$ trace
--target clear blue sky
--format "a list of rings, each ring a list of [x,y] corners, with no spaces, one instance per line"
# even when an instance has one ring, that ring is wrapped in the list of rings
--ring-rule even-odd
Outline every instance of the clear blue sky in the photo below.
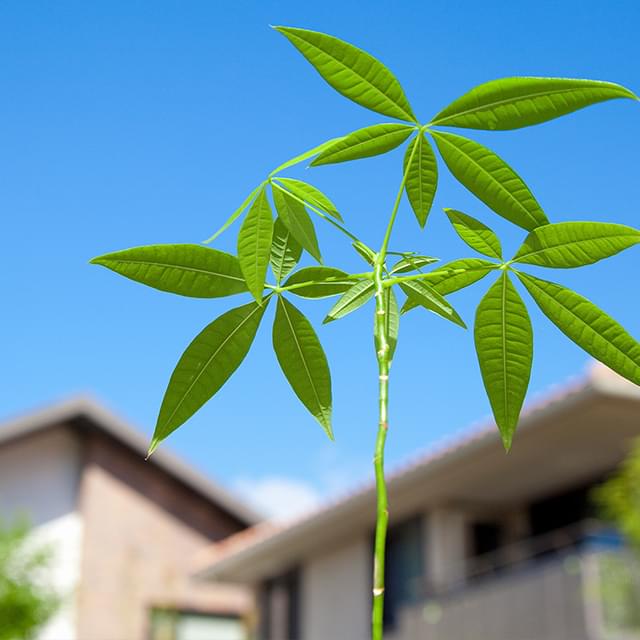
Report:
[[[0,414],[7,417],[79,391],[90,391],[150,433],[171,368],[192,337],[230,302],[184,299],[150,290],[87,263],[93,255],[137,245],[167,242],[197,242],[208,236],[275,164],[326,139],[385,119],[338,96],[269,24],[285,24],[327,31],[367,49],[390,66],[404,86],[418,116],[424,120],[478,82],[509,75],[552,75],[613,80],[640,92],[640,7],[636,1],[503,3],[455,2],[322,2],[26,2],[5,0],[0,6],[0,208],[3,247],[0,256],[1,325]],[[368,312],[362,312],[318,330],[333,367],[336,444],[330,444],[287,387],[271,353],[269,315],[244,366],[213,401],[167,443],[195,465],[232,486],[251,487],[271,478],[284,478],[325,494],[368,474],[376,420],[376,377]],[[615,100],[535,128],[510,132],[469,134],[496,150],[524,176],[552,220],[597,219],[637,225],[640,214],[639,164],[640,104]],[[404,318],[393,372],[389,461],[391,465],[489,413],[473,351],[472,335],[418,310]],[[398,184],[402,151],[384,158],[295,172],[327,191],[362,238],[377,246]],[[509,252],[523,236],[492,214],[444,172],[427,232],[421,235],[405,203],[392,245],[450,259],[471,254],[448,227],[440,208],[455,207],[481,218],[499,231]],[[578,289],[619,319],[636,336],[640,335],[637,277],[640,253],[637,249],[581,271],[547,274]],[[583,370],[588,358],[534,311],[535,346],[532,394]],[[357,268],[358,261],[340,238],[320,230],[326,263]],[[468,321],[486,285],[481,284],[453,298]],[[319,321],[331,302],[299,304]],[[232,232],[216,246],[232,250],[236,237]]]

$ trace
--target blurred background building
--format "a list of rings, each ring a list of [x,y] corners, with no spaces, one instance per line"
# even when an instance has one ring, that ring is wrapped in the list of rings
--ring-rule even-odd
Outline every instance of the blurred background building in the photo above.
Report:
[[[628,454],[632,440],[640,434],[640,389],[598,365],[582,380],[553,392],[525,410],[512,451],[506,456],[493,424],[482,426],[391,473],[389,489],[391,526],[388,543],[385,625],[388,640],[628,640],[640,638],[640,573],[636,557],[611,526],[598,521],[592,494]],[[200,577],[246,584],[255,592],[260,610],[258,636],[262,640],[366,640],[369,627],[375,499],[375,490],[371,484],[290,525],[278,528],[258,524],[211,548],[201,564]]]
[[[206,640],[245,640],[247,616],[253,607],[247,590],[191,580],[192,562],[198,551],[254,524],[258,517],[228,493],[163,450],[145,461],[147,440],[94,401],[82,397],[34,413],[0,427],[0,515],[5,522],[24,516],[32,523],[32,538],[52,551],[50,579],[61,600],[61,606],[38,635],[39,640]]]
[[[32,523],[31,539],[52,548],[51,580],[62,605],[37,636],[40,640],[367,640],[369,631],[375,492],[370,484],[289,523],[263,522],[236,498],[163,450],[145,462],[146,440],[94,401],[80,397],[0,426],[0,516],[7,522],[23,513]],[[505,454],[493,424],[478,426],[390,473],[391,526],[388,545],[385,626],[388,640],[640,640],[640,574],[637,554],[613,526],[600,520],[593,494],[628,455],[633,440],[640,435],[640,390],[598,365],[584,378],[551,392],[525,410],[512,452]]]

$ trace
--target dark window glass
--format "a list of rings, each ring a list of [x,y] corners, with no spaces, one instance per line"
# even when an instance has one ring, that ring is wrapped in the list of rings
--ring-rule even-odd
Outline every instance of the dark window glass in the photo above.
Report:
[[[502,530],[499,524],[495,523],[482,522],[472,524],[472,534],[473,556],[479,556],[499,550],[502,540]]]
[[[299,571],[296,569],[265,582],[262,587],[259,600],[260,613],[259,628],[259,640],[300,640],[300,584]]]
[[[384,622],[385,628],[391,628],[397,623],[400,607],[419,601],[421,597],[424,577],[424,561],[422,527],[422,518],[416,517],[389,528],[387,541]]]

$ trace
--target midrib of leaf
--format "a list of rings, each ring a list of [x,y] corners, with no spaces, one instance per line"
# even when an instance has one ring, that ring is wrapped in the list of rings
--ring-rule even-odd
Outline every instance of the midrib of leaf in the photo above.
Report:
[[[586,91],[586,89],[594,89],[594,87],[583,87],[585,88],[559,89],[551,91],[543,91],[526,94],[520,97],[495,101],[482,106],[474,107],[448,115],[441,119],[432,121],[431,124],[442,124],[448,120],[471,114],[480,111],[488,110],[508,103],[513,103],[533,99],[537,97]]]
[[[448,141],[445,137],[439,138],[460,153],[467,157],[471,163],[477,167],[483,173],[495,184],[499,186],[501,191],[507,194],[507,195],[524,213],[526,217],[534,223],[534,229],[538,222],[532,217],[530,213],[514,195],[503,186],[501,182],[496,179],[485,169],[468,154]],[[522,183],[522,179],[511,169],[505,164],[504,168],[510,169],[514,176],[518,177]]]
[[[368,145],[373,141],[380,141],[388,137],[397,136],[397,135],[406,133],[406,131],[402,129],[398,129],[394,131],[384,133],[379,135],[375,135],[364,141],[335,151],[332,153],[328,153],[332,150],[329,148],[323,159],[322,154],[318,157],[321,160],[334,156],[338,156],[347,152],[357,151],[362,147]],[[410,129],[409,125],[407,125],[407,129]]]
[[[261,215],[257,215],[257,229],[255,245],[254,256],[254,274],[257,276],[260,270],[259,260],[260,258],[259,254],[258,249],[260,245],[261,229],[262,221]]]
[[[541,295],[548,299],[549,299],[566,311],[577,320],[580,326],[592,328],[583,320],[571,309],[564,304],[557,301],[554,297],[547,293],[533,281],[528,280],[529,284],[533,285]],[[592,329],[593,332],[600,337],[618,353],[622,355],[624,359],[635,367],[637,367],[638,363],[632,359],[623,351],[602,334]]]
[[[524,259],[558,249],[565,246],[567,249],[579,247],[583,244],[587,244],[596,241],[604,239],[604,240],[616,238],[637,237],[636,243],[640,242],[640,238],[637,234],[625,233],[621,233],[619,234],[602,236],[598,236],[593,238],[571,241],[564,243],[561,242],[541,249],[535,250],[517,257],[513,259],[513,262],[522,262]]]
[[[213,360],[227,343],[244,325],[256,313],[265,309],[257,304],[256,309],[249,314],[236,327],[224,340],[215,351],[207,360],[206,364],[202,367],[181,398],[167,420],[165,421],[165,425],[170,423],[173,418],[182,405],[187,396],[190,394],[194,386],[199,380]]]
[[[353,302],[358,301],[362,298],[368,296],[371,292],[374,287],[374,283],[367,283],[369,284],[365,287],[349,300],[343,301],[342,304],[336,304],[336,313],[342,311],[346,307],[352,304]]]
[[[282,278],[282,271],[283,271],[286,254],[286,250],[287,250],[290,233],[287,229],[283,247],[282,259],[278,263],[278,271],[275,275],[276,279],[279,284]]]
[[[326,419],[324,406],[319,397],[312,377],[295,331],[292,324],[289,314],[284,303],[282,303],[281,307],[284,313],[284,315],[303,363],[305,370],[313,391],[318,407],[322,414],[324,419]]]
[[[397,107],[407,116],[409,121],[416,122],[415,116],[412,115],[406,112],[405,108],[403,107],[379,89],[357,71],[347,66],[330,53],[319,46],[301,38],[293,33],[293,37],[305,43],[312,48],[322,53],[330,58],[340,66],[342,70],[346,70],[352,73],[384,99],[389,101]]]
[[[504,272],[501,279],[502,289],[501,319],[502,329],[501,333],[502,341],[503,378],[504,381],[503,390],[503,399],[505,415],[505,419],[509,422],[508,408],[507,369],[506,342],[506,276]]]
[[[421,214],[423,210],[423,196],[422,173],[422,149],[423,139],[422,141],[423,134],[420,132],[418,137],[415,139],[417,140],[416,144],[418,145],[417,154],[418,173],[419,209]]]
[[[197,273],[207,274],[238,281],[244,281],[243,278],[226,274],[219,273],[214,271],[210,271],[193,267],[187,267],[171,264],[141,260],[124,260],[118,259],[120,260],[109,260],[121,264],[132,264],[162,267]]]

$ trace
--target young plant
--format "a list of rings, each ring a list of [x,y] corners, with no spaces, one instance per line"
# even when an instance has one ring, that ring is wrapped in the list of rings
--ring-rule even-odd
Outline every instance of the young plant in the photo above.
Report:
[[[463,95],[423,124],[419,122],[398,80],[379,60],[350,44],[326,34],[296,28],[276,27],[305,57],[325,81],[345,97],[394,121],[371,125],[323,143],[275,168],[249,195],[208,242],[213,241],[246,212],[238,233],[236,256],[199,245],[159,245],[138,247],[100,256],[91,261],[148,286],[184,296],[211,298],[248,292],[253,299],[213,320],[187,347],[172,374],[159,413],[149,453],[207,402],[243,362],[270,302],[276,306],[272,332],[275,355],[295,394],[333,439],[331,420],[332,396],[328,362],[312,324],[292,302],[292,296],[314,299],[340,296],[328,312],[324,323],[337,320],[375,299],[374,339],[379,381],[379,419],[374,461],[378,506],[374,557],[372,639],[382,639],[385,544],[388,516],[383,453],[387,436],[389,375],[402,315],[419,306],[465,329],[465,323],[446,297],[494,273],[497,277],[478,305],[474,325],[474,340],[483,381],[506,450],[510,448],[530,378],[533,337],[528,311],[513,281],[521,283],[545,315],[574,342],[622,376],[640,385],[640,344],[613,319],[577,292],[525,272],[522,267],[573,268],[594,263],[640,242],[640,231],[618,224],[591,222],[551,222],[524,181],[500,156],[476,141],[441,129],[512,130],[544,122],[596,103],[617,98],[639,99],[628,89],[609,82],[559,78],[515,77],[486,82]],[[407,142],[399,188],[378,250],[368,246],[346,227],[338,209],[327,196],[311,184],[283,175],[290,167],[311,159],[312,167],[361,159],[386,153]],[[527,233],[516,255],[505,261],[498,236],[485,224],[458,210],[444,210],[459,238],[483,257],[467,257],[423,271],[437,261],[412,250],[390,252],[391,234],[405,193],[421,229],[426,225],[436,191],[439,170],[434,145],[451,174],[489,208]],[[312,215],[340,231],[365,262],[361,274],[323,265]],[[320,265],[295,269],[303,252],[307,252]],[[266,281],[269,263],[274,280]],[[397,296],[404,298],[400,309]]]

